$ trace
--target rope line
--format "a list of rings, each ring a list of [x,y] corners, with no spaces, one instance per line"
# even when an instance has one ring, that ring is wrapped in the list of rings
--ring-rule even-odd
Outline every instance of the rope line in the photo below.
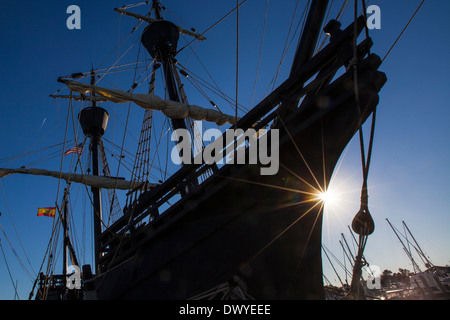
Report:
[[[383,63],[384,61],[391,52],[403,35],[406,30],[409,26],[419,11],[425,2],[425,0],[422,0],[422,1],[419,6],[414,13],[402,31],[393,44],[386,54],[382,60]]]
[[[263,46],[265,36],[265,32],[266,28],[268,15],[269,3],[270,0],[267,0],[264,20],[263,29],[260,47],[258,59],[257,68],[254,84],[252,96],[250,106],[251,108],[253,105],[253,104],[256,88],[257,81],[259,72]]]
[[[200,36],[203,36],[212,29],[224,20],[233,13],[238,8],[247,2],[249,0],[245,0],[238,4],[237,8],[234,8],[224,16],[221,18],[211,26],[202,33],[201,32]],[[177,51],[177,54],[183,50],[197,40],[198,39],[194,39]]]
[[[235,94],[235,119],[237,119],[238,115],[238,103],[239,83],[239,0],[236,0],[236,73]],[[237,122],[234,127],[237,128]]]

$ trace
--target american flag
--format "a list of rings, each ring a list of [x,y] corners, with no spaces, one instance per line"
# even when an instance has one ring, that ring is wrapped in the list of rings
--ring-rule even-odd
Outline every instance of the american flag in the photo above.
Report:
[[[80,143],[79,145],[67,150],[64,154],[64,156],[66,156],[72,153],[76,153],[81,154],[83,150],[83,143]]]

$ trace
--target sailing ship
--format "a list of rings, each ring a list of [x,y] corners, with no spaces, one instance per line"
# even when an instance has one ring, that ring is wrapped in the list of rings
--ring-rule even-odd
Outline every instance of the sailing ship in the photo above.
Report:
[[[317,195],[327,189],[337,162],[348,143],[375,110],[379,101],[379,92],[387,80],[385,74],[378,71],[382,59],[370,52],[372,41],[369,36],[357,44],[356,40],[366,27],[366,17],[361,15],[345,28],[335,19],[324,24],[329,4],[328,0],[312,0],[288,78],[241,117],[223,113],[212,103],[214,109],[190,105],[181,78],[189,73],[177,61],[179,34],[190,36],[193,41],[204,41],[203,35],[177,25],[163,18],[164,8],[158,0],[147,1],[151,11],[143,16],[120,7],[115,11],[146,25],[139,40],[152,58],[145,70],[151,69],[148,93],[136,93],[137,82],[128,92],[99,85],[97,70],[58,78],[70,91],[70,95],[52,97],[69,99],[70,104],[87,101],[90,105],[79,112],[78,119],[85,137],[74,140],[90,153],[92,173],[83,171],[81,163],[77,164],[80,173],[66,173],[32,168],[0,169],[0,176],[19,173],[52,176],[68,182],[62,203],[57,209],[64,232],[64,271],[62,275],[40,273],[30,296],[39,299],[208,299],[222,297],[245,299],[323,299],[321,242],[323,205]],[[162,113],[170,120],[171,130],[187,129],[196,137],[194,120],[216,123],[219,127],[245,131],[251,129],[258,133],[255,140],[277,142],[279,171],[272,175],[262,175],[260,170],[268,165],[258,158],[256,162],[232,163],[184,162],[175,173],[161,181],[151,181],[149,174],[151,154],[149,145],[152,129],[151,121],[154,113]],[[113,176],[109,167],[103,143],[110,115],[99,103],[129,103],[145,111],[134,168],[130,180]],[[93,208],[94,263],[80,267],[81,285],[70,288],[76,281],[77,271],[69,276],[66,266],[70,257],[74,266],[79,264],[68,233],[67,200],[71,183],[81,183],[90,188],[89,200]],[[250,143],[243,141],[217,149],[216,155],[225,158],[243,151],[246,159],[250,158]],[[155,95],[155,75],[162,71],[167,99]],[[119,190],[126,190],[126,206],[117,211]],[[326,32],[330,39],[325,46],[316,51],[321,33]],[[102,203],[101,189],[108,190],[109,205]],[[373,230],[369,223],[357,219],[355,229],[362,225]],[[366,202],[360,214],[368,215]],[[203,152],[206,148],[202,141],[197,149]],[[89,83],[79,82],[84,78],[90,79]]]

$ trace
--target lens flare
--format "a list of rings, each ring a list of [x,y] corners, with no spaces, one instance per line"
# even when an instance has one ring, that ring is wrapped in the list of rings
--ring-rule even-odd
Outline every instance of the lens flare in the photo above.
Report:
[[[325,206],[326,205],[331,205],[337,202],[337,194],[329,190],[327,190],[327,191],[319,193],[317,199],[318,197],[318,200],[323,202]]]

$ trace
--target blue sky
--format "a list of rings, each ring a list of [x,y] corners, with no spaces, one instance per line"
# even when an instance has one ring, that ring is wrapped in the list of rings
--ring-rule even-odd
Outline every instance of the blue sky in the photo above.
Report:
[[[388,81],[381,93],[372,163],[369,179],[369,206],[376,224],[375,233],[369,238],[366,255],[370,263],[396,272],[399,267],[412,270],[411,265],[385,219],[400,227],[402,219],[407,223],[416,238],[436,265],[450,264],[449,240],[450,214],[449,196],[450,152],[447,139],[450,135],[450,118],[448,81],[450,45],[445,34],[450,26],[447,17],[450,7],[448,0],[426,1],[420,12],[380,69],[387,74]],[[0,137],[3,142],[0,152],[0,167],[18,167],[31,164],[45,156],[45,152],[7,161],[2,159],[64,142],[67,102],[47,97],[63,86],[55,80],[60,76],[112,65],[119,56],[114,50],[136,23],[134,19],[120,16],[111,9],[124,5],[123,1],[58,1],[25,1],[4,3],[0,16],[2,47],[0,51]],[[36,217],[37,208],[54,205],[58,186],[54,179],[15,175],[0,180],[4,193],[0,194],[0,221],[9,239],[0,232],[0,238],[14,279],[18,284],[20,299],[27,299],[32,283],[18,263],[8,243],[8,239],[23,263],[29,268],[27,257],[37,272],[50,236],[52,219]],[[324,221],[323,243],[338,256],[343,256],[338,241],[342,231],[350,240],[347,228],[358,209],[360,187],[362,182],[358,140],[354,138],[348,147],[334,176],[333,185],[341,200],[327,210]],[[224,92],[233,98],[235,93],[235,16],[231,16],[207,34],[207,41],[194,47],[197,55]],[[251,105],[266,1],[250,0],[241,8],[239,100],[243,105]],[[296,1],[272,0],[255,94],[254,104],[262,98],[278,66]],[[167,0],[161,2],[171,11],[164,16],[187,28],[194,27],[200,32],[207,29],[235,5],[235,1],[195,1]],[[372,51],[383,57],[421,1],[403,0],[395,1],[379,0],[382,13],[382,29],[370,31],[375,44]],[[107,139],[121,146],[127,106],[103,105],[111,114]],[[0,299],[13,299],[13,289],[3,258],[0,263]],[[67,30],[66,25],[66,8],[73,3],[81,8],[81,30]],[[103,85],[112,85],[128,90],[134,74],[111,76]],[[277,85],[286,79],[297,40],[296,36],[277,78]],[[195,55],[186,48],[179,57],[180,63],[202,70]],[[208,106],[207,101],[192,87],[185,85],[191,103]],[[131,114],[129,129],[137,138],[142,109]],[[57,157],[34,166],[59,170],[61,158]],[[76,219],[84,220],[89,230],[89,212],[78,212]],[[74,189],[70,196],[82,203],[82,190]],[[124,62],[136,62],[136,46]],[[342,23],[345,27],[353,17],[349,8]],[[296,22],[300,19],[306,1],[300,1]],[[331,280],[334,276],[324,260],[325,275]],[[130,152],[135,149],[132,139],[125,142]],[[132,40],[121,45],[119,52],[126,51]],[[74,131],[69,129],[68,140],[73,139]],[[336,1],[332,15],[342,2]],[[68,157],[63,164],[67,168],[71,162]],[[143,7],[129,10],[142,13]],[[202,78],[209,80],[205,73]],[[60,186],[59,197],[63,194]]]

